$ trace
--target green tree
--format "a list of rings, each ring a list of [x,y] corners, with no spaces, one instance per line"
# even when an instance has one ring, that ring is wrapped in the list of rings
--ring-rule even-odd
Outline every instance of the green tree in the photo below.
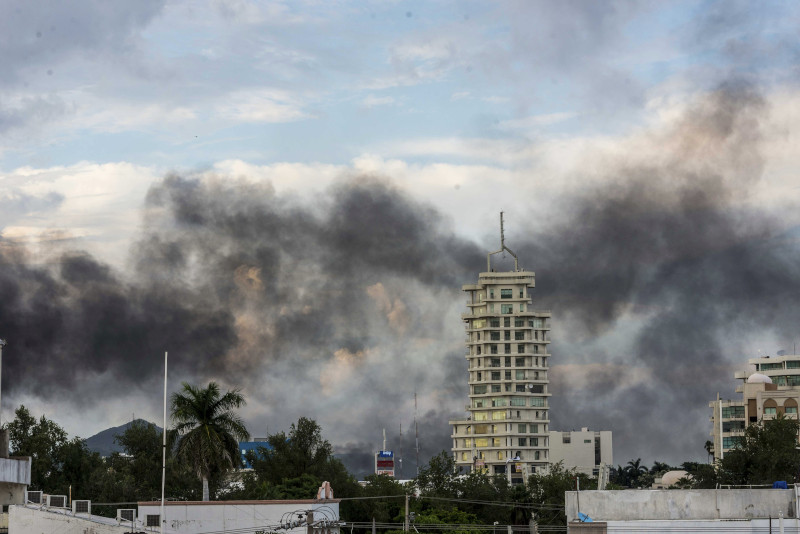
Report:
[[[528,478],[528,489],[532,495],[534,504],[537,510],[536,519],[539,525],[556,525],[562,527],[566,524],[565,505],[565,492],[576,490],[578,478],[582,488],[593,488],[592,479],[583,473],[578,473],[576,469],[566,470],[561,462],[551,465],[547,473],[535,473]],[[596,487],[596,479],[593,486]]]
[[[39,489],[56,494],[66,494],[72,485],[73,492],[85,495],[90,492],[93,470],[102,463],[99,454],[87,450],[84,440],[77,438],[69,440],[66,431],[56,423],[42,416],[37,420],[24,405],[15,409],[15,419],[8,424],[9,438],[11,453],[16,456],[31,456],[31,489]]]
[[[775,481],[795,482],[799,480],[800,466],[800,452],[796,448],[800,424],[797,420],[787,418],[781,415],[771,420],[763,420],[748,426],[745,431],[743,439],[735,449],[725,453],[724,458],[718,462],[718,477],[721,484],[743,485],[748,484],[770,484]]]
[[[288,435],[284,432],[267,436],[268,447],[260,447],[257,453],[249,453],[248,460],[253,468],[253,473],[243,480],[245,488],[242,492],[232,492],[228,497],[235,498],[296,498],[300,496],[307,499],[315,494],[318,487],[323,481],[329,481],[337,497],[357,496],[360,488],[357,481],[347,471],[342,462],[333,456],[333,447],[322,435],[322,428],[313,420],[302,416],[296,424],[291,425]]]
[[[209,500],[209,490],[208,481],[212,474],[223,473],[239,465],[240,461],[238,441],[249,439],[249,434],[242,420],[234,411],[245,404],[245,399],[238,389],[221,394],[219,386],[211,381],[205,389],[184,382],[182,392],[173,394],[171,398],[171,412],[178,438],[177,453],[191,464],[197,476],[203,481],[203,501]]]
[[[459,497],[459,488],[458,477],[460,473],[460,469],[458,468],[452,455],[443,450],[431,459],[427,465],[419,469],[419,472],[415,480],[418,487],[424,496],[454,498]]]

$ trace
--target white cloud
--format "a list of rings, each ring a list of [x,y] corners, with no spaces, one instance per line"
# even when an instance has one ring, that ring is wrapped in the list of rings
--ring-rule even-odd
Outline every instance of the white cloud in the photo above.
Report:
[[[312,117],[302,109],[302,105],[297,98],[290,95],[287,92],[265,89],[263,90],[248,90],[236,91],[227,95],[222,101],[215,106],[216,115],[222,119],[245,122],[257,122],[278,123],[291,122]]]
[[[368,108],[372,108],[380,106],[392,105],[395,104],[395,100],[392,96],[379,97],[369,94],[362,102],[362,106]]]

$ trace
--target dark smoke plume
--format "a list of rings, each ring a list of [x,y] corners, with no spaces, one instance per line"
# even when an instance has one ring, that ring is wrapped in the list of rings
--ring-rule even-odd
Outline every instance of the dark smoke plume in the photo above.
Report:
[[[405,477],[416,472],[412,422],[415,391],[419,395],[420,461],[450,446],[448,418],[461,415],[467,396],[460,286],[475,280],[493,243],[479,245],[461,237],[435,208],[414,200],[386,180],[375,177],[346,178],[311,200],[276,193],[269,184],[220,176],[171,175],[151,189],[146,200],[142,233],[131,250],[131,272],[120,273],[83,253],[73,252],[37,264],[20,248],[0,243],[0,329],[12,342],[6,350],[3,391],[77,403],[131,389],[149,392],[156,400],[163,352],[170,351],[172,381],[214,381],[244,387],[250,401],[246,414],[254,435],[283,430],[300,416],[314,417],[356,471],[368,471],[385,427],[392,449],[403,450]],[[611,156],[586,162],[602,179],[579,195],[559,200],[562,216],[543,228],[537,217],[513,222],[527,238],[511,245],[537,276],[534,307],[553,309],[552,428],[565,430],[582,426],[614,431],[616,459],[623,464],[630,456],[678,462],[701,457],[708,430],[708,400],[732,388],[731,369],[745,357],[753,337],[792,340],[799,315],[794,306],[800,262],[796,240],[788,238],[778,220],[745,202],[763,172],[760,120],[770,110],[753,87],[731,84],[699,100],[674,127],[644,134],[639,141],[655,157]]]

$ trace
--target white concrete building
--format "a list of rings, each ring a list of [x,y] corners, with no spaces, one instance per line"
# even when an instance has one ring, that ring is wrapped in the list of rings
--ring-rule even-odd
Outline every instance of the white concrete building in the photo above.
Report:
[[[574,469],[593,477],[597,477],[602,466],[613,466],[612,431],[591,431],[585,427],[578,431],[571,431],[565,432],[549,431],[549,454],[551,463],[563,462],[565,469]]]
[[[477,283],[462,286],[468,297],[466,303],[468,311],[462,315],[466,328],[466,357],[469,363],[469,403],[464,407],[468,415],[463,419],[451,420],[454,458],[457,464],[472,469],[481,469],[493,474],[507,474],[513,483],[521,483],[527,475],[548,465],[549,397],[548,387],[550,312],[534,310],[529,292],[535,286],[534,273],[519,268],[517,257],[504,243],[501,213],[501,249],[487,256],[487,272],[480,273]],[[506,251],[514,257],[514,271],[496,272],[491,268],[491,255]]]
[[[719,460],[728,451],[734,448],[743,437],[746,427],[762,419],[771,419],[780,414],[792,418],[797,418],[800,401],[800,355],[789,355],[781,354],[775,357],[765,356],[748,360],[748,370],[735,372],[734,378],[743,381],[735,390],[743,396],[739,399],[718,399],[710,402],[712,430],[710,434],[713,438],[714,460]]]
[[[568,532],[602,534],[640,532],[720,533],[741,532],[800,532],[800,522],[797,517],[798,505],[798,492],[793,488],[785,489],[634,490],[565,492]],[[591,523],[578,523],[579,513],[591,518]]]

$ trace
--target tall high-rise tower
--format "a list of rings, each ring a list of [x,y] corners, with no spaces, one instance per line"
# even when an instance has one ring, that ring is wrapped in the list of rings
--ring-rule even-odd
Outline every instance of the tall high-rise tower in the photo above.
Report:
[[[533,310],[529,290],[535,287],[534,273],[519,268],[518,257],[504,244],[503,217],[501,212],[501,248],[487,255],[487,272],[480,273],[477,284],[464,285],[462,289],[468,296],[466,303],[468,311],[461,315],[466,324],[466,357],[469,363],[469,403],[465,408],[469,415],[464,420],[451,420],[454,458],[459,466],[485,470],[490,474],[505,474],[514,483],[520,483],[530,474],[548,465],[549,398],[548,385],[550,312]],[[507,251],[514,259],[514,271],[496,272],[492,267],[492,256]]]

